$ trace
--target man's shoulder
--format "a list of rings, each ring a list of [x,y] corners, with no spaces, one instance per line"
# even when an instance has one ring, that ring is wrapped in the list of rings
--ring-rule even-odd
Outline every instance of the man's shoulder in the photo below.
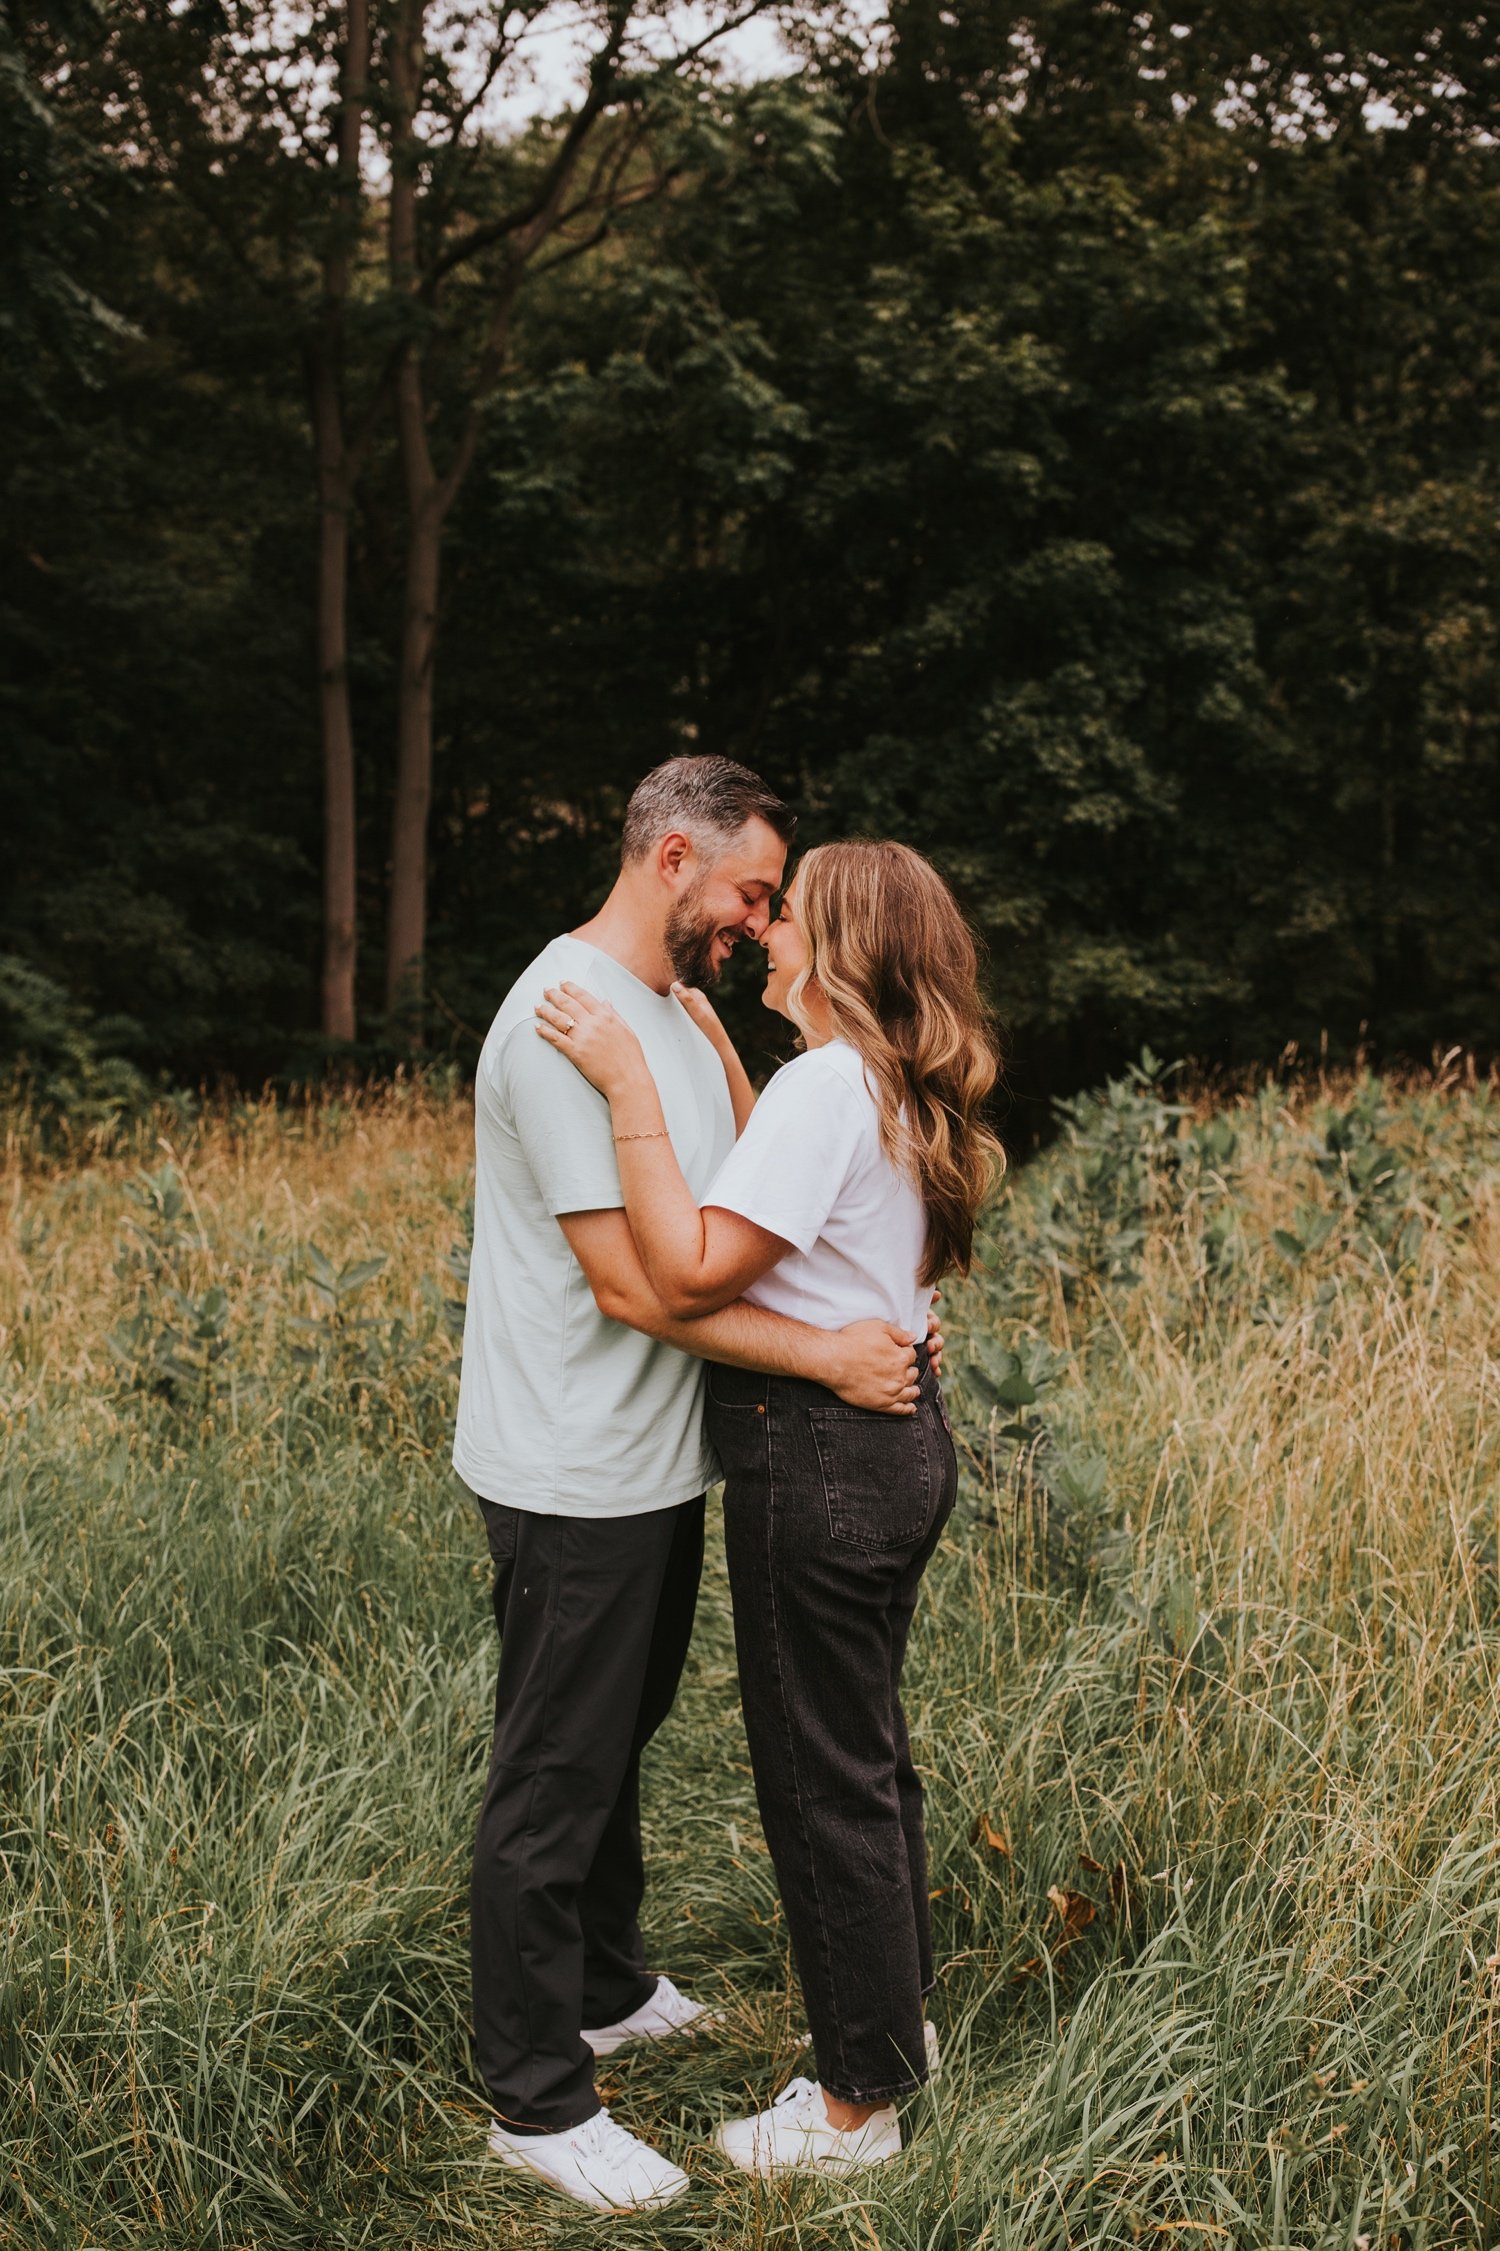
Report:
[[[565,934],[549,942],[524,969],[496,1010],[480,1054],[480,1077],[494,1087],[500,1077],[500,1061],[513,1043],[515,1034],[536,1024],[536,1004],[549,984],[561,984],[562,979],[592,987],[592,965],[595,961],[595,948]],[[536,1049],[546,1057],[553,1052],[543,1040],[536,1040]],[[522,1047],[527,1059],[533,1049]]]
[[[524,1012],[529,1017],[544,988],[563,979],[584,983],[589,981],[596,956],[595,950],[569,934],[560,934],[552,939],[517,976],[502,1000],[494,1021],[498,1026]]]
[[[492,1065],[499,1051],[516,1028],[534,1021],[536,1004],[546,987],[563,980],[587,984],[593,950],[565,933],[551,940],[515,979],[502,1000],[493,1019],[484,1046],[482,1065]]]

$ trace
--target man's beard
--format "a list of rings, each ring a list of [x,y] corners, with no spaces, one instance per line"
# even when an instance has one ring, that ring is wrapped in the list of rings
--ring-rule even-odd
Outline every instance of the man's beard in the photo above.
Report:
[[[704,920],[699,905],[705,879],[699,877],[670,910],[664,930],[665,947],[676,978],[685,985],[697,988],[717,981],[721,966],[713,958],[713,943],[720,933],[720,925]]]

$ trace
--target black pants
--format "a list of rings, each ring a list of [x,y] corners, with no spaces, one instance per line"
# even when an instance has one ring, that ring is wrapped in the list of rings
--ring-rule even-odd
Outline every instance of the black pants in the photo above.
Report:
[[[709,1367],[709,1427],[725,1470],[725,1530],[744,1714],[762,1822],[779,1880],[822,2085],[848,2103],[886,2102],[926,2078],[921,2002],[933,1979],[921,1784],[912,1763],[898,1687],[920,1580],[956,1499],[956,1463],[945,1411],[923,1350],[918,1414],[902,1420],[850,1408],[817,1384]]]
[[[556,2133],[581,2123],[600,2109],[581,2026],[606,2027],[641,2007],[654,1991],[637,1919],[644,1888],[639,1809],[640,1753],[671,1709],[689,1643],[702,1561],[704,1505],[699,1499],[632,1518],[595,1519],[542,1515],[480,1501],[495,1569],[493,1602],[501,1643],[492,1756],[478,1824],[471,1883],[471,1954],[477,2062],[499,2119],[511,2127]]]

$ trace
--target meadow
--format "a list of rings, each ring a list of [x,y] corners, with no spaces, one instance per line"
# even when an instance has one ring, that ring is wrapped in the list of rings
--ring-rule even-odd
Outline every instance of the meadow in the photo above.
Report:
[[[1493,2078],[1500,1993],[1500,1518],[1500,1092],[1471,1078],[1305,1085],[1190,1099],[1149,1064],[1070,1110],[1061,1139],[1006,1184],[986,1232],[983,1272],[946,1292],[950,1392],[966,1475],[913,1644],[907,1709],[928,1786],[944,2076],[914,2107],[902,2160],[856,2183],[758,2186],[728,2173],[706,2147],[713,2126],[800,2065],[801,2015],[740,1733],[722,1561],[713,1547],[688,1682],[648,1773],[654,1961],[726,2013],[714,2035],[603,2067],[614,2112],[690,2165],[695,2193],[661,2217],[607,2223],[620,2245],[1034,2251],[1144,2245],[1354,2251],[1500,2240]],[[599,2225],[492,2167],[467,2047],[466,1860],[488,1734],[494,1645],[482,1535],[446,1461],[467,1240],[469,1121],[463,1099],[409,1083],[373,1097],[163,1113],[134,1132],[51,1146],[21,1119],[6,1142],[0,1286],[0,2243],[6,2251],[471,2251],[595,2243]]]

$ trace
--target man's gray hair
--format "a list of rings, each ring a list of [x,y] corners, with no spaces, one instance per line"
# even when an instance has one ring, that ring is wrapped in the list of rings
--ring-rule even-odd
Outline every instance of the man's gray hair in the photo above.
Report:
[[[685,834],[710,858],[722,851],[753,817],[763,820],[789,845],[796,827],[796,816],[752,770],[720,755],[677,756],[650,771],[635,788],[627,807],[621,841],[622,865],[642,859],[662,837],[675,829]]]

